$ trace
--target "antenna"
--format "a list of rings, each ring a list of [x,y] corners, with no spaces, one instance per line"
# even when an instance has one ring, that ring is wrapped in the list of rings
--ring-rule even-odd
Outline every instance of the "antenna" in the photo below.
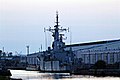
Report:
[[[47,50],[47,38],[46,29],[44,27],[45,37],[45,46]]]
[[[56,24],[57,26],[55,27],[58,27],[58,22],[59,24],[58,20],[59,16],[58,18],[58,11],[56,11]]]
[[[65,30],[68,32],[69,32],[69,27]]]
[[[3,48],[3,53],[4,51],[4,46]]]
[[[40,53],[40,49],[39,47],[39,51]]]
[[[41,45],[41,53],[42,51],[42,43]]]

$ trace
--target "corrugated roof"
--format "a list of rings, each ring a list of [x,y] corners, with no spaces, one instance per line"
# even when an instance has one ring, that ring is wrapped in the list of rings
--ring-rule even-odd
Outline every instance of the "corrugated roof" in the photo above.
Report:
[[[36,55],[44,52],[36,52],[34,53],[29,54],[26,56]]]
[[[76,44],[66,45],[66,47],[70,47],[79,46],[83,46],[90,45],[103,44],[113,42],[120,41],[120,39],[116,40],[112,40],[104,41],[98,41],[94,42],[84,43]]]

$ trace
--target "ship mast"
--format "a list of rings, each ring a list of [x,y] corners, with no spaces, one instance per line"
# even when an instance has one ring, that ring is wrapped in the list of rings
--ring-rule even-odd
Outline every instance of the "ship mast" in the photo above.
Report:
[[[62,40],[62,36],[64,36],[64,34],[60,34],[60,32],[67,31],[68,29],[63,28],[65,29],[61,28],[63,27],[59,28],[60,25],[59,24],[58,17],[59,19],[58,15],[58,11],[56,11],[56,22],[54,23],[56,23],[54,27],[54,28],[53,30],[50,26],[49,29],[44,29],[47,31],[49,31],[53,33],[53,35],[52,35],[54,39],[52,46],[54,51],[58,51],[58,50],[63,49],[61,48],[65,46],[65,44]]]
[[[59,41],[59,34],[58,30],[59,32],[59,27],[58,22],[59,24],[58,19],[58,12],[56,12],[56,25],[54,27],[56,28],[54,29],[55,31],[54,35],[53,33],[54,41]]]

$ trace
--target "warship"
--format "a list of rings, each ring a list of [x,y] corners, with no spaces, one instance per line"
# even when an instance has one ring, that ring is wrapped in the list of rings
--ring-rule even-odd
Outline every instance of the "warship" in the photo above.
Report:
[[[48,50],[42,52],[42,53],[39,58],[41,59],[40,62],[40,71],[45,72],[68,72],[70,71],[72,67],[71,68],[74,57],[72,56],[74,55],[71,50],[64,50],[65,44],[65,42],[63,42],[63,38],[64,34],[61,32],[65,31],[69,31],[69,27],[68,29],[60,27],[58,19],[58,12],[56,12],[56,20],[55,24],[56,23],[53,29],[51,27],[48,29],[44,29],[44,31],[48,31],[52,32],[52,37],[53,35],[54,40],[52,44],[52,48],[48,47]]]

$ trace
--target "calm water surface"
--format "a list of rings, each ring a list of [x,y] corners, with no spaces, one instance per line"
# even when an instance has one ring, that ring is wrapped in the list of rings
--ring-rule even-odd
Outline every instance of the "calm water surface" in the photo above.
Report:
[[[37,71],[32,71],[18,70],[10,70],[12,74],[11,78],[20,78],[24,80],[57,80],[55,79],[64,80],[120,80],[120,77],[99,77],[87,76],[75,75],[71,75],[68,73],[40,73]]]

